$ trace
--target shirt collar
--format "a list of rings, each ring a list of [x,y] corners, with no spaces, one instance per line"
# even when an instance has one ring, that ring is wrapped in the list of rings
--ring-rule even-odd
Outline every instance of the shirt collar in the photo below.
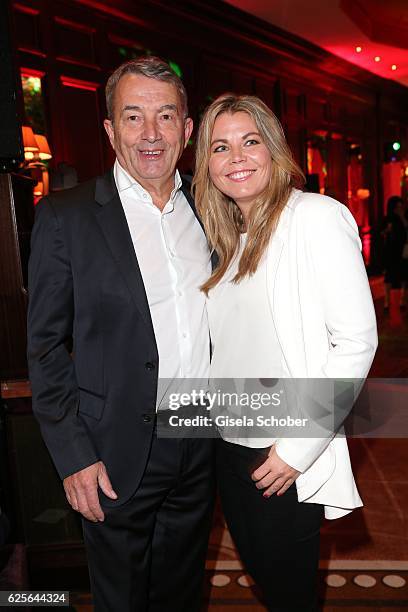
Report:
[[[128,189],[132,188],[138,198],[146,200],[146,194],[151,201],[151,195],[123,168],[116,158],[114,166],[114,176],[116,185],[119,192],[120,193]],[[182,186],[182,180],[179,172],[176,168],[174,182],[175,186],[170,195],[170,201],[172,201]]]

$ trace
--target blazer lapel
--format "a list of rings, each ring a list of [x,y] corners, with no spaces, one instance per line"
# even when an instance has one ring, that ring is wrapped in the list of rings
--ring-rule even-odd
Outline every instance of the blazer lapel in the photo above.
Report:
[[[287,240],[287,235],[289,224],[289,219],[290,211],[287,205],[282,212],[277,227],[270,240],[267,253],[267,276],[268,294],[270,302],[270,306],[273,314],[275,314],[276,308],[276,297],[275,293],[276,287],[276,280],[283,248]]]
[[[97,178],[96,183],[95,199],[99,206],[96,212],[96,217],[112,255],[125,282],[133,298],[136,307],[152,335],[154,336],[154,332],[146,292],[125,215],[113,177],[114,172],[110,171],[104,175]]]
[[[276,295],[276,279],[279,266],[280,260],[285,242],[284,237],[276,231],[270,241],[267,253],[267,291],[269,300],[269,304],[276,328],[277,328],[277,298],[280,297]]]
[[[299,345],[299,340],[303,335],[301,325],[301,316],[297,286],[297,267],[296,254],[289,253],[288,234],[292,219],[295,202],[298,193],[295,189],[282,213],[275,232],[271,239],[267,255],[267,286],[270,307],[277,335],[291,376],[296,377],[303,377],[306,370],[304,347]]]

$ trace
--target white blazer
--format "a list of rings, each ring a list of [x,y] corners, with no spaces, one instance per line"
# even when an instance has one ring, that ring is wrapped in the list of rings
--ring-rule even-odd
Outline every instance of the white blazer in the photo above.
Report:
[[[355,220],[347,208],[335,200],[318,194],[304,193],[294,189],[282,214],[269,246],[267,256],[268,293],[271,311],[278,337],[291,378],[351,378],[364,379],[368,374],[377,346],[376,320],[371,293],[361,252],[361,245]],[[299,502],[324,504],[326,518],[331,519],[343,516],[362,504],[352,473],[346,438],[341,430],[330,440],[326,438],[288,438],[276,440],[276,449],[279,456],[287,463],[302,472],[296,481]]]

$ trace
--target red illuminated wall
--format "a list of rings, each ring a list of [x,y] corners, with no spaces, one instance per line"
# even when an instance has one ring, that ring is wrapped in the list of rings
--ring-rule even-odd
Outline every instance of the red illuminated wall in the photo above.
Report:
[[[191,112],[196,124],[202,111],[212,98],[227,90],[259,95],[280,117],[295,156],[306,172],[307,168],[306,144],[314,133],[325,133],[327,182],[343,202],[347,201],[347,148],[351,142],[359,144],[362,154],[362,187],[370,190],[367,206],[369,231],[380,222],[382,214],[382,167],[384,142],[397,136],[407,147],[408,100],[407,89],[393,82],[378,78],[310,44],[216,0],[167,1],[163,0],[106,2],[94,0],[20,0],[12,4],[19,66],[44,73],[43,87],[47,117],[47,134],[54,154],[52,165],[64,161],[75,167],[81,181],[111,166],[113,156],[101,124],[105,114],[104,85],[111,71],[124,60],[144,52],[155,53],[180,66],[189,95]],[[181,166],[188,171],[193,167],[193,147],[188,147]]]

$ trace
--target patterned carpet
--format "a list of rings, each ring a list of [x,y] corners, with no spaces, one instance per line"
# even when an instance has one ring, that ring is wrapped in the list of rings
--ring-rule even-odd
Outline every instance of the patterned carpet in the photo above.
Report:
[[[380,570],[342,570],[321,570],[319,578],[320,586],[320,601],[325,604],[322,609],[326,612],[337,610],[351,610],[355,611],[359,608],[385,610],[408,609],[407,570],[395,572]],[[252,583],[250,577],[241,571],[219,571],[209,578],[211,585],[209,610],[214,612],[224,609],[229,611],[242,610],[263,612],[267,609],[260,605],[256,595],[250,587]],[[296,590],[296,580],[294,576],[293,587]]]
[[[319,574],[320,594],[320,600],[322,612],[357,612],[371,610],[378,612],[384,612],[388,611],[399,612],[408,610],[408,570],[378,570],[370,569],[353,570],[341,568],[327,570],[321,569]],[[216,571],[207,570],[206,583],[206,601],[202,612],[266,612],[266,608],[260,604],[251,578],[242,570],[230,569],[226,566],[222,566]],[[71,598],[71,604],[76,612],[92,612],[93,608],[90,594],[72,593]],[[294,577],[293,588],[296,589],[296,577]]]

